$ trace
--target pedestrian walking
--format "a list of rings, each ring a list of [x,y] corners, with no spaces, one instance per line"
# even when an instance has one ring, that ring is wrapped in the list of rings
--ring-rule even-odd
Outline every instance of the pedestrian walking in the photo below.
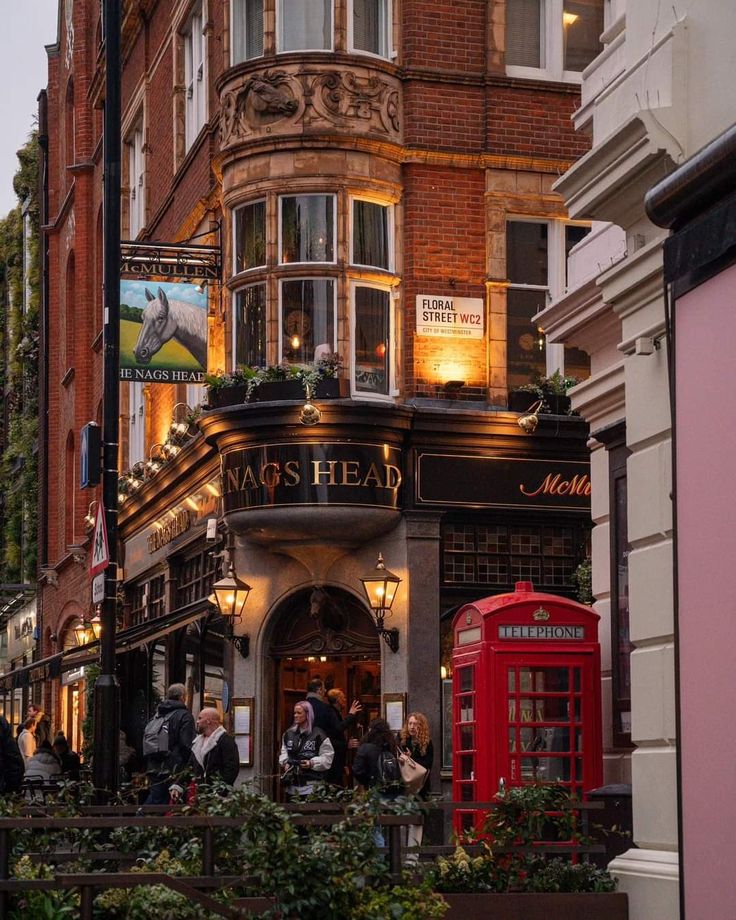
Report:
[[[334,751],[331,741],[325,732],[314,724],[314,711],[310,701],[306,700],[294,704],[294,723],[283,735],[279,761],[283,771],[282,782],[291,797],[298,797],[308,795],[312,793],[316,784],[324,781],[324,776],[331,765],[334,757]]]
[[[347,758],[348,742],[346,734],[357,722],[358,715],[362,710],[362,704],[357,700],[353,701],[347,714],[344,716],[347,699],[343,691],[338,688],[333,688],[327,694],[327,701],[335,711],[339,720],[334,728],[334,734],[328,734],[335,752],[333,762],[325,777],[325,781],[342,787],[346,785],[345,767]]]
[[[429,794],[430,784],[430,773],[433,763],[434,755],[429,723],[427,718],[422,712],[411,712],[399,734],[398,740],[400,765],[404,763],[409,758],[426,769],[423,785],[416,794],[421,798],[426,800]],[[423,825],[410,825],[407,830],[407,848],[420,847],[423,839]],[[409,865],[418,863],[418,854],[409,852],[406,862]]]
[[[26,766],[28,762],[36,752],[36,742],[34,734],[35,726],[35,719],[32,717],[27,717],[18,736],[17,744]]]
[[[233,737],[229,734],[221,723],[221,717],[218,709],[209,707],[201,710],[196,721],[197,736],[192,745],[190,764],[199,780],[206,783],[218,779],[232,786],[237,778],[240,766],[237,746]]]
[[[20,791],[24,776],[24,761],[10,725],[4,717],[0,716],[0,794],[16,793]]]
[[[168,688],[166,700],[159,704],[155,715],[145,726],[143,738],[143,754],[146,759],[146,769],[149,776],[150,791],[145,804],[168,804],[169,798],[168,786],[174,779],[189,763],[192,745],[195,735],[195,724],[194,719],[186,704],[186,689],[182,683],[175,683]]]

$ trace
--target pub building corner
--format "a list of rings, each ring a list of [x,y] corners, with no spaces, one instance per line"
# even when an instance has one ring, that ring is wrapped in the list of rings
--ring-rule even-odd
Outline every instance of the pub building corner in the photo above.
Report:
[[[420,710],[429,717],[436,752],[434,790],[450,792],[452,758],[452,619],[463,603],[514,589],[516,581],[531,581],[537,590],[573,597],[572,573],[589,552],[590,486],[586,423],[574,416],[559,417],[530,436],[519,428],[517,415],[504,410],[436,405],[420,400],[393,407],[339,398],[321,403],[321,423],[307,428],[300,420],[301,405],[294,402],[256,403],[203,411],[197,435],[158,476],[126,501],[120,512],[127,628],[119,635],[119,668],[123,695],[122,726],[131,742],[139,745],[146,718],[171,681],[185,682],[193,708],[214,704],[226,711],[241,754],[241,779],[263,776],[274,792],[279,737],[290,723],[294,703],[305,695],[308,681],[318,676],[362,703],[358,737],[374,717],[385,716],[397,729],[409,711]],[[365,600],[360,579],[375,568],[378,555],[401,581],[385,627],[398,630],[398,650],[382,640]],[[229,545],[234,572],[251,587],[240,623],[226,623],[209,601],[213,583],[226,571]]]

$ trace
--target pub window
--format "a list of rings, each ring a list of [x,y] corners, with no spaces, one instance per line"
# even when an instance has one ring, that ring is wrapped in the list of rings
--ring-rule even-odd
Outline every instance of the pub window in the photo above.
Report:
[[[335,195],[309,194],[297,196],[284,196],[279,199],[280,222],[279,233],[279,261],[283,264],[306,262],[317,262],[330,263],[335,262],[336,241],[335,236]]]
[[[584,352],[574,348],[564,348],[564,361],[556,362],[559,367],[549,367],[546,338],[543,330],[534,320],[535,315],[546,307],[550,301],[562,295],[567,285],[566,268],[569,251],[590,232],[590,226],[559,221],[537,221],[530,219],[510,219],[506,225],[507,297],[507,383],[510,390],[529,383],[558,369],[564,374],[584,378],[590,374],[589,356]]]
[[[126,142],[128,177],[128,216],[129,220],[128,235],[130,239],[135,239],[143,228],[145,224],[145,195],[144,178],[143,123],[141,119],[130,133]]]
[[[284,361],[294,364],[311,364],[321,356],[336,351],[336,285],[333,279],[308,278],[284,280],[280,282],[280,310],[279,351]]]
[[[206,120],[205,45],[203,7],[203,3],[198,1],[182,32],[184,54],[185,120],[185,149],[188,150],[196,139]]]
[[[129,390],[129,416],[128,465],[130,468],[136,463],[145,459],[145,409],[144,384],[140,382],[133,382],[128,384]]]
[[[507,72],[510,76],[536,78],[545,77],[553,80],[574,82],[580,80],[580,74],[601,50],[600,36],[604,29],[604,0],[507,0],[506,7],[505,57]]]
[[[234,215],[235,263],[234,268],[235,274],[255,268],[264,267],[266,263],[266,204],[265,199],[245,205],[235,210]]]
[[[390,0],[352,0],[352,14],[350,19],[351,35],[351,50],[372,54],[386,58],[390,56],[391,45],[390,30]]]
[[[153,577],[146,581],[139,583],[133,587],[131,601],[131,625],[135,626],[145,622],[162,616],[165,611],[165,578],[164,573]]]
[[[372,285],[356,284],[353,287],[353,343],[354,351],[353,360],[354,376],[353,385],[355,392],[361,395],[389,396],[391,391],[391,296],[389,288]]]
[[[216,576],[217,562],[210,550],[205,549],[181,561],[177,575],[176,608],[181,608],[207,597],[211,592]]]
[[[234,295],[235,320],[234,325],[234,344],[235,366],[246,365],[252,367],[265,367],[266,363],[266,283],[259,283],[250,285],[237,291]]]
[[[391,270],[391,242],[390,207],[367,200],[355,199],[352,202],[352,211],[351,262],[356,265],[367,266]]]
[[[279,52],[322,50],[331,50],[333,34],[333,0],[277,0],[277,16],[278,48]]]
[[[232,0],[232,62],[233,66],[241,62],[263,56],[263,31],[264,0]]]
[[[448,523],[443,530],[443,580],[446,585],[472,585],[492,589],[507,590],[518,581],[533,581],[537,590],[547,589],[557,593],[573,595],[572,579],[575,568],[582,558],[580,547],[584,545],[585,535],[581,526],[513,525],[489,523]]]

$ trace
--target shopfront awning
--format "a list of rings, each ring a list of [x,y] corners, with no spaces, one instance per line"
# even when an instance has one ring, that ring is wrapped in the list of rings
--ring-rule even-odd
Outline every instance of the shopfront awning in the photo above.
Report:
[[[78,669],[99,660],[99,641],[95,640],[85,646],[68,650],[0,675],[0,692],[7,691],[37,682],[60,677],[62,673]],[[213,606],[207,601],[202,599],[164,616],[134,626],[120,632],[116,638],[116,653],[121,654],[134,650],[142,645],[154,642],[172,632],[213,613]]]

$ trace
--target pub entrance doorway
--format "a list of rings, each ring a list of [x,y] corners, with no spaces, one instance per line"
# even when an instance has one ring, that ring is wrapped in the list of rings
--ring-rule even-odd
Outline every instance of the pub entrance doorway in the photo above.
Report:
[[[295,703],[305,698],[309,681],[318,677],[323,680],[327,689],[339,688],[345,693],[348,708],[353,699],[360,699],[363,709],[349,737],[361,739],[372,719],[379,717],[381,709],[380,645],[374,622],[369,612],[357,598],[343,589],[330,587],[304,589],[291,596],[279,607],[270,653],[276,667],[275,734],[280,750],[280,738],[293,722],[293,708]],[[348,765],[353,761],[349,752]],[[277,761],[273,772],[278,773]]]

